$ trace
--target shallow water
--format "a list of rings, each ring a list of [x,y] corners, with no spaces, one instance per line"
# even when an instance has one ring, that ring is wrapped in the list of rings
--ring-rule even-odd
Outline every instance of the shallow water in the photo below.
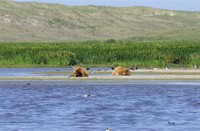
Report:
[[[48,131],[104,131],[108,127],[115,131],[131,131],[135,130],[140,131],[175,131],[179,130],[184,131],[200,131],[200,84],[196,82],[178,82],[172,81],[164,82],[160,81],[156,82],[147,81],[143,83],[143,81],[139,82],[126,82],[122,83],[114,81],[107,82],[89,81],[80,82],[76,81],[23,81],[0,81],[0,131],[7,131],[11,130],[16,131]],[[82,96],[87,93],[91,93],[89,97]]]
[[[54,72],[61,72],[70,71],[73,69],[71,68],[0,68],[0,76],[45,76],[50,75],[45,73]],[[68,75],[66,74],[58,74],[61,75]]]
[[[69,76],[70,74],[73,70],[72,68],[0,68],[0,76]],[[89,72],[91,76],[92,76],[98,75],[91,73],[94,71],[103,71],[112,70],[109,68],[90,68]],[[66,75],[65,73],[63,74],[62,72],[66,72]],[[108,74],[103,74],[104,75],[108,75]],[[98,74],[99,75],[102,75],[100,74]],[[110,73],[109,76],[110,75],[111,75]]]
[[[72,68],[0,68],[0,77],[15,76],[13,77],[22,76],[64,76],[69,77],[73,70]],[[89,76],[112,76],[111,72],[111,68],[90,68],[89,72]],[[143,76],[144,74],[136,73],[133,70],[132,75],[137,76]],[[145,74],[146,76],[151,76],[153,77],[159,75],[163,75],[161,74]]]

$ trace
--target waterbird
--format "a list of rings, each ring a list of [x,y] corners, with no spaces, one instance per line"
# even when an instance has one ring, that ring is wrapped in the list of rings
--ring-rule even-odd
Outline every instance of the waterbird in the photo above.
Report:
[[[168,71],[169,67],[168,65],[164,65],[165,69],[167,69]]]
[[[180,69],[185,70],[186,70],[186,67],[183,67]]]
[[[30,85],[30,83],[27,83],[27,85]]]
[[[200,69],[199,68],[199,66],[195,65],[194,64],[194,68]]]
[[[88,93],[81,95],[84,97],[89,97],[91,95]]]
[[[168,124],[173,125],[176,123],[174,122],[168,122]]]
[[[107,128],[106,131],[111,131],[111,129],[109,128]]]
[[[164,68],[168,70],[170,68],[168,66],[164,66],[166,67]]]

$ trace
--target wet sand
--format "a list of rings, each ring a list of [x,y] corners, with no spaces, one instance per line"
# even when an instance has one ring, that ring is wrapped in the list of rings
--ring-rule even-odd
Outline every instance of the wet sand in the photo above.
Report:
[[[0,76],[0,80],[67,80],[65,81],[70,80],[200,80],[200,70],[198,69],[158,69],[154,68],[156,69],[143,69],[132,71],[132,75],[130,76],[112,76],[111,74],[111,70],[104,71],[102,70],[94,71],[96,70],[90,71],[90,76],[88,77],[72,77],[66,76],[70,74],[69,73],[65,74],[67,75],[65,76],[57,74],[52,76]]]

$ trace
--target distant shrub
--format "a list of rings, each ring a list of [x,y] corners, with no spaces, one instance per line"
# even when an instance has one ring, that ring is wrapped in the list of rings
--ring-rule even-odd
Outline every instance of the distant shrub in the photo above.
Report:
[[[56,18],[58,17],[54,18],[50,20],[49,21],[49,25],[57,27],[64,27],[73,28],[74,26],[74,24],[64,19],[60,18]]]
[[[104,42],[108,43],[116,43],[116,40],[114,39],[109,39]]]

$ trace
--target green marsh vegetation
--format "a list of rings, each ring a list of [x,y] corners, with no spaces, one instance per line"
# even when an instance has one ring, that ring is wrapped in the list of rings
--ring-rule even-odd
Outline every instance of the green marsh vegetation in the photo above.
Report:
[[[159,68],[163,68],[166,66],[179,68],[180,67],[189,67],[200,66],[200,42],[196,41],[160,41],[148,42],[122,41],[116,41],[111,39],[106,41],[89,41],[77,42],[37,43],[0,43],[0,67],[65,67],[73,65],[78,65],[90,67],[109,67],[119,65],[130,67],[149,68],[157,67]]]

